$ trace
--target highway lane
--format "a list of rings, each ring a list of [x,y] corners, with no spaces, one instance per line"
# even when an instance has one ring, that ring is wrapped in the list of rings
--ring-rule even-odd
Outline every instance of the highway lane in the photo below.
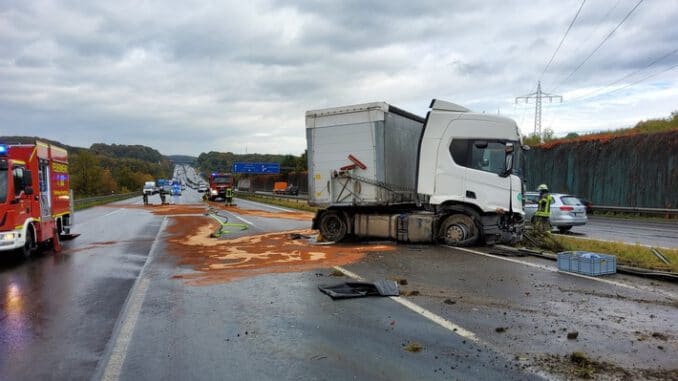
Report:
[[[569,234],[574,236],[612,241],[631,243],[659,247],[678,248],[678,222],[674,220],[659,221],[639,218],[635,219],[627,219],[604,217],[594,216],[590,216],[587,225],[574,227]]]
[[[0,376],[10,379],[253,379],[529,379],[546,370],[541,360],[543,354],[563,355],[579,348],[595,356],[631,368],[677,368],[671,353],[676,347],[676,286],[619,276],[611,277],[616,283],[607,283],[554,272],[552,263],[522,258],[516,263],[452,248],[398,244],[393,250],[368,253],[364,259],[343,266],[349,272],[367,279],[406,278],[405,290],[420,294],[397,299],[375,298],[334,301],[319,292],[316,285],[352,279],[347,277],[329,277],[331,267],[289,272],[254,271],[240,278],[197,285],[175,277],[194,274],[198,271],[170,249],[175,223],[188,221],[150,212],[159,208],[141,208],[139,198],[109,206],[94,208],[76,214],[80,238],[65,244],[65,252],[16,263],[4,261],[0,266]],[[255,236],[276,231],[307,228],[309,221],[274,218],[232,209],[219,213],[248,226],[246,231],[233,231],[227,238]],[[239,208],[281,212],[280,208],[237,199]],[[200,195],[191,190],[171,201],[180,204],[198,203]],[[417,353],[404,351],[404,344],[419,342],[424,349]],[[582,332],[579,340],[566,340],[563,328]],[[652,336],[653,331],[666,335],[667,341]]]
[[[105,363],[96,374],[104,379],[215,379],[315,379],[406,380],[419,378],[442,379],[457,377],[464,379],[534,379],[538,378],[523,371],[509,359],[481,345],[467,342],[465,338],[388,299],[371,298],[335,302],[317,290],[317,284],[337,281],[329,278],[330,268],[299,272],[267,273],[254,272],[251,276],[226,282],[196,286],[173,278],[178,274],[192,273],[178,268],[166,248],[169,236],[163,239],[149,264],[147,286],[143,291],[142,304],[135,314],[124,319],[135,323],[127,340],[109,350],[108,357],[125,360]],[[229,211],[233,219],[248,224],[248,231],[233,233],[236,237],[309,227],[309,221],[282,220]],[[280,212],[280,208],[263,205],[243,200],[236,200],[241,208]],[[422,342],[427,344],[422,353],[409,353],[402,348],[410,342]],[[125,348],[123,356],[117,347]]]

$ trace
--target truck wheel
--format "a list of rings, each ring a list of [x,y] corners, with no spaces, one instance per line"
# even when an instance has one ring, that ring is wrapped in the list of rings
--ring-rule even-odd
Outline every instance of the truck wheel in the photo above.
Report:
[[[440,227],[439,236],[447,245],[454,246],[469,246],[475,244],[478,240],[480,236],[479,230],[471,217],[464,214],[453,214],[448,216],[447,216]]]
[[[572,226],[558,226],[558,229],[560,233],[565,233],[571,230],[572,228]]]
[[[36,249],[35,238],[32,230],[30,229],[31,228],[27,229],[26,237],[26,241],[24,245],[20,250],[19,248],[19,253],[23,258],[27,259],[34,253]]]
[[[345,236],[347,232],[347,225],[342,216],[336,212],[330,211],[323,214],[320,219],[319,228],[321,236],[327,240],[337,242],[342,240]]]

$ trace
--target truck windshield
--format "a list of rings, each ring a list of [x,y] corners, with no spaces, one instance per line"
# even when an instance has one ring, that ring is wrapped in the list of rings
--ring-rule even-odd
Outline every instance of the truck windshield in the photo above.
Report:
[[[8,177],[7,170],[5,169],[0,169],[0,203],[5,203],[7,197],[8,185]]]
[[[221,176],[217,177],[214,177],[213,182],[216,184],[227,184],[231,183],[231,177],[229,176]]]

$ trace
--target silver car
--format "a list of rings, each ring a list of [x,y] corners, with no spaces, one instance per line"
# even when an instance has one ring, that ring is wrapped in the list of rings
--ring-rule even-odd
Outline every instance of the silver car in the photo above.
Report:
[[[550,217],[549,219],[551,226],[556,227],[561,232],[569,231],[574,226],[586,225],[587,221],[586,207],[577,197],[565,194],[552,193],[554,201],[551,205]],[[527,221],[533,222],[534,216],[538,208],[539,192],[526,192],[524,196],[525,200],[525,205],[524,209]]]

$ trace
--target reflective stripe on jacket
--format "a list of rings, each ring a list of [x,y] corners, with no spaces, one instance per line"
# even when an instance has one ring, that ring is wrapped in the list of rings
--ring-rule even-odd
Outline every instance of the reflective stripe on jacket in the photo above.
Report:
[[[538,202],[538,208],[536,213],[535,214],[536,216],[545,217],[549,217],[550,215],[550,209],[551,205],[554,200],[553,196],[549,194],[544,197],[541,197]]]

